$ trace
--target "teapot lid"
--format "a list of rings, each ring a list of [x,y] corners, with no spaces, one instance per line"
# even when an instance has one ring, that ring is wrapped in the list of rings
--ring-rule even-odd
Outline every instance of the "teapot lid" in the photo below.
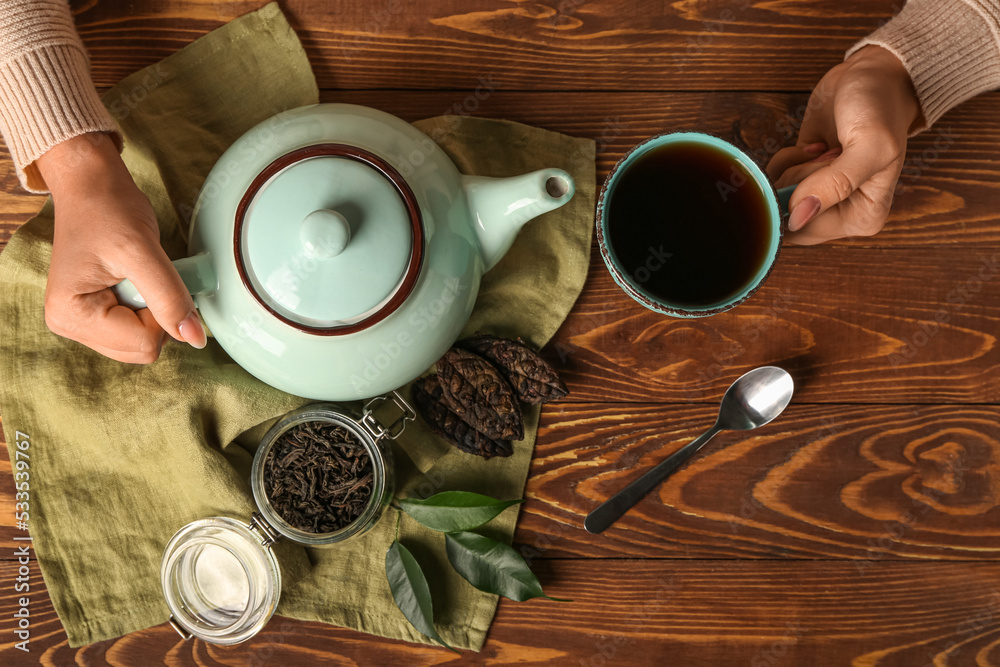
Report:
[[[341,144],[320,144],[295,150],[274,160],[253,181],[237,207],[234,242],[236,262],[241,279],[255,299],[277,318],[298,329],[317,335],[340,335],[358,332],[384,319],[405,301],[418,277],[422,261],[424,238],[422,221],[415,195],[400,173],[384,159],[362,148]]]

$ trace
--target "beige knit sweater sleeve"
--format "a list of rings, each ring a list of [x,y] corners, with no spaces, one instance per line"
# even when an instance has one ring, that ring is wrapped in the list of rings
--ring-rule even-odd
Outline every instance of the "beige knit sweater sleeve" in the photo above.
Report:
[[[31,192],[46,192],[46,186],[34,163],[36,159],[56,144],[83,133],[95,131],[112,132],[120,146],[120,136],[116,123],[101,103],[90,77],[88,57],[75,28],[66,0],[0,0],[0,127],[23,186]]]
[[[895,18],[855,45],[847,53],[848,57],[863,46],[873,44],[887,49],[900,59],[913,81],[923,112],[925,123],[920,130],[930,126],[951,108],[980,93],[1000,87],[1000,0],[910,0]]]

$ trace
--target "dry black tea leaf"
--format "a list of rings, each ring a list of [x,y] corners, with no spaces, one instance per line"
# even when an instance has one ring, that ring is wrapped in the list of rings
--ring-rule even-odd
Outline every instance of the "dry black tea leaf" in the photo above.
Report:
[[[432,431],[464,452],[481,456],[485,459],[510,456],[513,452],[510,441],[493,439],[477,431],[464,421],[443,402],[443,393],[437,377],[431,376],[415,382],[412,386],[412,399],[417,410],[428,424]]]
[[[517,398],[508,383],[491,363],[473,352],[453,347],[436,363],[444,403],[474,429],[492,438],[520,440],[524,437],[523,420]]]
[[[545,403],[565,397],[569,393],[567,388],[551,365],[521,340],[506,339],[487,334],[479,334],[458,342],[457,346],[480,355],[494,364],[509,383],[521,401],[535,405]]]
[[[367,450],[357,437],[346,428],[329,422],[313,421],[300,423],[284,433],[269,451],[264,463],[264,481],[265,493],[272,507],[285,522],[302,531],[319,534],[333,532],[344,528],[360,516],[370,500],[374,476],[373,467]]]

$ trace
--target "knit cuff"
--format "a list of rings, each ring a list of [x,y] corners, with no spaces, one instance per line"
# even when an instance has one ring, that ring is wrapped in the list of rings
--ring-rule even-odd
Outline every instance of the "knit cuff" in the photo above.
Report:
[[[865,45],[873,44],[886,49],[900,59],[912,79],[922,109],[925,122],[917,131],[925,130],[951,108],[980,93],[1000,86],[1000,15],[995,3],[988,0],[909,0],[900,14],[847,51],[846,58]]]
[[[0,88],[5,92],[0,97],[0,123],[22,186],[30,192],[48,192],[45,183],[35,164],[36,159],[58,143],[88,132],[111,132],[116,143],[121,148],[121,136],[117,125],[100,100],[91,80],[86,55],[79,47],[71,44],[51,44],[22,53],[0,65]]]

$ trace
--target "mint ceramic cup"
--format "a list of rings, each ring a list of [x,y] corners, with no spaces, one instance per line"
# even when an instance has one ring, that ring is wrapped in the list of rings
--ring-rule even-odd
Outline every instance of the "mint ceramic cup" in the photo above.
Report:
[[[616,283],[633,299],[653,311],[681,318],[705,317],[730,310],[752,296],[769,275],[778,256],[789,198],[794,186],[777,191],[759,166],[743,150],[715,136],[696,132],[679,132],[653,136],[633,148],[613,167],[599,194],[596,217],[597,238],[601,254]]]

